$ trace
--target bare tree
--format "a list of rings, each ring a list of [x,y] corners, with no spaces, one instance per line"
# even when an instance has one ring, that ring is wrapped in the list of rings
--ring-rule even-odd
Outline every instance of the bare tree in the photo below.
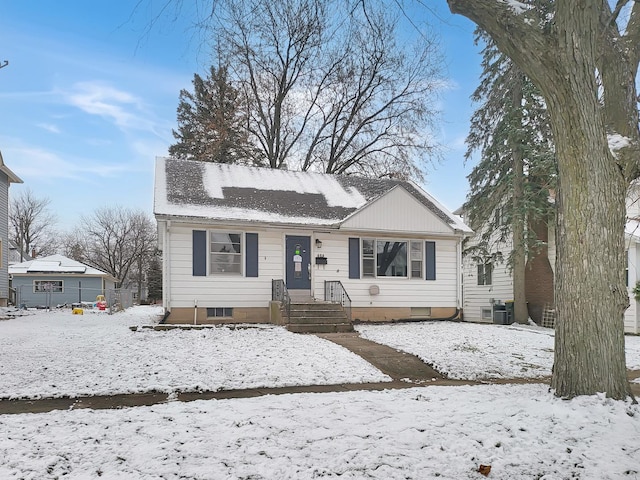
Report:
[[[141,279],[132,274],[137,270],[142,270],[138,265],[144,265],[153,253],[156,245],[156,235],[154,223],[145,212],[131,210],[120,207],[112,207],[99,209],[89,216],[83,216],[81,221],[82,227],[77,229],[80,233],[73,237],[68,245],[70,252],[81,256],[83,261],[112,275],[118,280],[119,286],[127,287]]]
[[[405,177],[420,175],[420,163],[436,151],[430,130],[436,114],[433,101],[440,84],[440,58],[433,38],[422,34],[419,48],[411,51],[398,41],[397,21],[383,12],[383,6],[365,12],[352,7],[346,15],[340,10],[348,3],[340,0],[225,0],[216,3],[214,31],[222,61],[230,67],[247,106],[247,128],[262,153],[264,164],[273,168],[318,169],[330,173],[359,173],[371,176],[398,175]]]
[[[326,85],[314,105],[315,113],[308,129],[313,139],[307,144],[303,170],[318,165],[327,173],[357,173],[375,177],[390,176],[405,178],[421,178],[423,162],[437,154],[437,148],[430,134],[437,111],[433,103],[441,84],[441,64],[438,46],[433,37],[423,34],[417,36],[418,42],[410,48],[405,41],[401,49],[398,44],[398,21],[387,13],[370,8],[366,12],[352,11],[347,32],[343,35]]]
[[[240,1],[222,0],[216,7],[216,35],[220,37],[220,54],[226,57],[223,62],[232,68],[246,100],[248,121],[247,127],[254,141],[258,143],[265,164],[272,168],[281,168],[286,162],[301,137],[308,118],[311,113],[309,104],[305,107],[300,105],[305,99],[297,94],[303,84],[312,84],[311,78],[316,72],[319,55],[322,49],[327,19],[326,1],[320,0],[244,0]]]
[[[47,255],[55,252],[57,245],[56,236],[53,229],[57,220],[55,215],[49,210],[50,198],[38,198],[29,188],[22,191],[10,201],[9,216],[10,230],[9,239],[15,243],[20,252],[20,262],[24,261],[25,254],[31,255],[34,249],[37,255]]]
[[[604,392],[610,397],[622,399],[632,395],[626,375],[623,315],[629,301],[625,280],[626,260],[624,246],[625,199],[630,182],[639,175],[640,136],[636,85],[640,55],[640,2],[618,0],[613,10],[609,1],[564,0],[560,1],[534,0],[514,2],[447,0],[451,11],[466,16],[487,32],[499,47],[539,88],[546,100],[556,147],[558,167],[556,293],[556,322],[555,353],[552,386],[557,396],[566,397]],[[615,139],[620,148],[609,147],[608,139]]]
[[[82,263],[87,263],[87,250],[86,239],[82,231],[78,229],[73,229],[72,231],[63,233],[60,236],[60,241],[59,250],[62,255]]]

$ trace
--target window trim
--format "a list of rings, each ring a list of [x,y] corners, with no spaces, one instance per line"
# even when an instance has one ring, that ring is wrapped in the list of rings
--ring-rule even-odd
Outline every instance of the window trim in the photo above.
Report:
[[[408,278],[413,279],[419,279],[421,280],[425,278],[426,259],[425,257],[426,253],[425,240],[409,240],[408,265]],[[420,260],[414,260],[413,255],[413,245],[415,244],[419,245],[420,249]],[[420,270],[417,276],[414,276],[413,261],[420,262]]]
[[[38,280],[34,279],[32,284],[33,292],[37,294],[40,293],[64,293],[64,280]],[[60,287],[59,290],[54,288],[50,290],[43,289],[42,287],[38,288],[35,286],[38,284],[42,285],[43,284],[52,284],[54,283],[59,283]]]
[[[493,285],[493,262],[486,262],[484,263],[477,263],[477,286],[489,286]],[[487,283],[487,267],[489,267],[489,278]]]
[[[212,276],[216,277],[220,276],[245,277],[246,273],[246,245],[245,232],[241,230],[225,230],[209,229],[207,232],[207,276]],[[240,253],[228,253],[212,252],[213,234],[219,234],[238,235],[239,237]],[[238,255],[240,259],[239,260],[240,272],[214,272],[212,266],[212,256],[215,255]]]
[[[233,318],[233,307],[206,307],[206,313],[207,319],[220,318]],[[219,312],[222,315],[218,315]]]
[[[419,242],[424,243],[424,240],[386,237],[362,237],[360,240],[360,258],[361,278],[390,278],[410,280],[414,278],[423,278],[425,263],[425,249],[422,244],[421,272],[421,277],[411,277],[411,242]],[[388,242],[396,242],[405,244],[406,275],[402,276],[384,275],[378,275],[378,253],[377,246],[379,241]],[[369,254],[365,257],[364,241],[373,241],[373,255],[372,258]],[[373,260],[373,275],[365,275],[365,260]]]

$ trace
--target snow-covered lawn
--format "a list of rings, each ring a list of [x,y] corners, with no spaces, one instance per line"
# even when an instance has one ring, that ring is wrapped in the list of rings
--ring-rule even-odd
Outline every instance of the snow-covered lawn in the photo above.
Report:
[[[102,411],[85,410],[0,416],[0,479],[120,479],[135,480],[202,479],[382,479],[483,479],[477,471],[480,465],[491,465],[490,480],[572,479],[640,479],[640,407],[595,396],[563,401],[553,397],[543,385],[488,385],[471,387],[428,387],[397,391],[282,395],[247,399],[201,401]]]
[[[490,479],[640,479],[640,406],[596,396],[564,401],[553,397],[545,384],[413,388],[389,391],[283,395],[244,399],[179,402],[113,410],[74,410],[35,414],[0,415],[0,479],[123,479],[132,480],[207,479],[304,479],[327,478],[356,479],[482,479],[478,466],[491,465]],[[161,312],[155,307],[137,307],[116,315],[31,312],[22,318],[0,321],[0,393],[5,398],[233,388],[390,380],[354,354],[314,336],[295,335],[275,326],[231,330],[227,328],[187,331],[130,331],[128,326],[156,322]],[[434,323],[400,325],[358,326],[363,336],[415,353],[456,378],[536,377],[550,374],[553,343],[552,331],[532,327]],[[628,367],[640,369],[640,337],[626,337]]]
[[[331,384],[388,381],[392,380],[358,356],[341,347],[312,335],[296,335],[281,327],[267,326],[233,330],[225,327],[201,330],[131,331],[128,326],[158,322],[162,311],[157,307],[140,306],[112,315],[97,312],[74,316],[69,309],[61,311],[29,311],[27,315],[11,320],[0,321],[0,398],[29,398],[98,395],[121,393],[192,391],[321,384]]]
[[[376,382],[392,380],[358,356],[335,344],[312,335],[295,335],[281,327],[265,325],[234,329],[222,327],[201,330],[131,331],[128,326],[159,322],[161,311],[160,307],[140,306],[112,315],[97,312],[74,315],[68,310],[46,312],[33,310],[18,318],[0,321],[0,398],[33,398],[128,393],[220,390],[301,385]],[[429,322],[391,325],[360,325],[356,327],[363,337],[416,355],[453,378],[470,380],[519,377],[536,378],[550,375],[553,358],[553,331],[536,327],[485,325],[445,322]],[[626,336],[628,368],[640,369],[640,337]]]
[[[444,322],[428,322],[387,325],[358,325],[356,328],[362,337],[415,355],[452,378],[460,379],[533,378],[550,376],[553,363],[554,330],[533,326],[511,325],[510,326]],[[640,369],[640,336],[625,336],[627,368],[635,370]]]

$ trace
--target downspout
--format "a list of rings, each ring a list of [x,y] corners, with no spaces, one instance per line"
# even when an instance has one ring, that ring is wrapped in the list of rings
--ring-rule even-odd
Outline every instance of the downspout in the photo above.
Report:
[[[194,325],[197,325],[197,312],[198,308],[197,303],[197,299],[195,299],[194,302]]]
[[[162,295],[163,299],[163,308],[167,314],[170,314],[171,307],[170,303],[171,293],[171,285],[170,281],[171,275],[171,252],[169,238],[169,231],[171,227],[171,220],[164,221],[164,227],[162,230],[163,263],[163,277],[162,281],[163,287]]]
[[[462,281],[462,277],[464,272],[462,256],[462,243],[465,236],[460,236],[458,241],[456,245],[456,260],[457,264],[456,287],[456,304],[457,310],[461,310],[463,308],[464,296]]]

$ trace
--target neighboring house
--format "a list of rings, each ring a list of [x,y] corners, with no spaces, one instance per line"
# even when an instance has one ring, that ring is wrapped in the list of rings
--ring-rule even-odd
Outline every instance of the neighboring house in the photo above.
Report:
[[[19,263],[33,259],[33,257],[26,253],[21,253],[19,247],[11,240],[9,240],[8,266],[10,266],[14,264]]]
[[[508,262],[512,252],[513,244],[510,234],[505,238],[500,238],[498,231],[488,236],[486,243],[481,243],[480,239],[488,227],[483,225],[465,242],[463,256],[463,300],[464,320],[474,322],[494,322],[494,311],[505,309],[507,303],[512,302],[514,297],[512,272]],[[526,259],[525,278],[525,295],[529,312],[529,317],[540,325],[545,307],[552,309],[554,304],[554,270],[555,266],[554,227],[543,221],[535,225],[528,225],[534,230],[540,246],[535,249],[535,253]],[[464,212],[458,210],[456,212],[465,218]]]
[[[77,261],[56,254],[16,264],[9,267],[9,272],[12,278],[12,286],[16,293],[16,304],[28,307],[53,307],[59,305],[83,302],[95,302],[98,295],[105,295],[114,288],[116,281],[111,275]]]
[[[627,201],[627,222],[625,228],[625,243],[627,251],[628,266],[626,274],[630,306],[625,312],[624,322],[625,326],[625,332],[630,333],[640,334],[640,307],[639,303],[636,299],[633,291],[640,280],[640,196],[639,185],[631,188],[629,198]]]
[[[9,279],[8,274],[9,252],[8,231],[9,219],[8,215],[9,207],[9,187],[11,183],[23,183],[21,179],[10,170],[4,163],[1,152],[0,153],[0,306],[7,306],[9,298]]]
[[[461,242],[472,231],[426,192],[411,182],[278,170],[164,158],[157,158],[154,211],[158,224],[160,249],[163,253],[163,304],[171,323],[228,321],[269,322],[273,285],[282,280],[293,298],[324,300],[325,282],[340,282],[350,297],[353,320],[384,321],[415,318],[425,319],[456,318],[461,306]]]
[[[495,309],[503,309],[505,303],[513,300],[513,279],[507,261],[512,249],[512,239],[500,242],[494,238],[489,244],[489,254],[500,253],[503,261],[484,261],[472,253],[463,255],[464,288],[463,295],[464,320],[475,322],[493,322]],[[555,233],[555,225],[542,222],[532,226],[542,246],[536,250],[536,254],[527,260],[525,274],[525,294],[530,318],[538,324],[542,323],[544,307],[554,308],[554,281],[556,256]],[[628,221],[625,230],[628,263],[627,284],[631,306],[625,311],[624,324],[625,332],[636,334],[640,333],[640,309],[632,291],[640,277],[640,206],[637,201],[627,201]],[[472,252],[482,229],[478,229],[478,233],[469,239],[465,247],[465,252]]]

